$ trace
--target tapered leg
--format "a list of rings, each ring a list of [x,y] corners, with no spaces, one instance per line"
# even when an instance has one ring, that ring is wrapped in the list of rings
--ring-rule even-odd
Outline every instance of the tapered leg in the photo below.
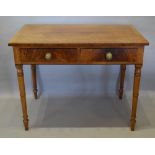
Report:
[[[120,82],[119,95],[119,99],[122,99],[123,95],[124,86],[124,82],[126,69],[126,65],[124,64],[120,66]]]
[[[130,126],[132,131],[134,131],[135,127],[136,119],[136,115],[137,107],[139,92],[140,81],[141,75],[141,69],[142,65],[135,65],[134,81],[133,89],[133,93],[132,106],[131,118],[130,123],[131,123]]]
[[[18,80],[20,95],[21,102],[23,114],[23,119],[25,130],[28,130],[29,126],[28,128],[28,118],[27,109],[26,98],[25,87],[24,80],[23,65],[16,65]]]
[[[31,69],[32,79],[33,91],[35,99],[37,99],[37,85],[36,72],[36,65],[31,65]]]

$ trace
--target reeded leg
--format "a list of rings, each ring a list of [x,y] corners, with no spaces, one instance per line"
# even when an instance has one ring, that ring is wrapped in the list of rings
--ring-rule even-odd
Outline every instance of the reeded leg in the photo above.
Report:
[[[26,98],[25,87],[24,80],[23,65],[16,65],[18,80],[20,95],[21,102],[23,114],[23,119],[25,130],[28,130],[28,116],[27,111]]]
[[[119,99],[122,99],[123,95],[124,86],[124,82],[126,69],[126,65],[124,64],[120,66],[120,82],[119,95]]]
[[[141,69],[142,65],[135,65],[134,81],[133,89],[133,93],[132,106],[131,118],[130,123],[131,123],[130,126],[132,131],[134,131],[135,128],[136,118],[137,105],[138,101],[139,89],[140,83],[141,73]]]
[[[36,73],[36,65],[31,65],[31,69],[32,79],[33,91],[35,99],[37,99],[37,86]]]

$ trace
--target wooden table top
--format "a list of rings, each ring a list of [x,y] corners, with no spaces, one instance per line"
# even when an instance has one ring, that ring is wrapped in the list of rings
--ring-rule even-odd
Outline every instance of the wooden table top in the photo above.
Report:
[[[15,35],[9,43],[9,46],[27,46],[56,45],[74,45],[78,44],[81,45],[85,44],[102,45],[115,45],[119,46],[126,45],[147,45],[149,44],[147,40],[131,25],[60,25],[44,24],[40,25],[36,24],[37,25],[24,25],[20,31]]]

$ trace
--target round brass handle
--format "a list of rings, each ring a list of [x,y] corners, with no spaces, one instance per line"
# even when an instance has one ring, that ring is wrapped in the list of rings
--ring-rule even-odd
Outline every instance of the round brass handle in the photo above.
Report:
[[[52,56],[52,54],[50,53],[46,53],[45,56],[46,61],[47,60],[51,60]]]
[[[112,54],[113,53],[110,52],[106,53],[106,60],[110,61],[111,59],[112,61]]]

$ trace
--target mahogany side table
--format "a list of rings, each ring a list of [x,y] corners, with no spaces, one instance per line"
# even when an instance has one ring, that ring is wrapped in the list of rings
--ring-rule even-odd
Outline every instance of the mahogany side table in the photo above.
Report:
[[[17,70],[17,74],[19,86],[20,96],[23,114],[23,119],[25,130],[29,130],[28,122],[28,118],[25,87],[24,80],[23,65],[31,65],[33,88],[34,95],[37,100],[37,94],[36,65],[57,65],[55,64],[64,65],[68,64],[70,65],[74,64],[78,65],[82,64],[89,65],[120,65],[120,79],[119,94],[119,98],[122,100],[125,75],[126,65],[134,65],[135,67],[133,90],[132,108],[131,113],[130,126],[132,131],[135,129],[136,115],[138,99],[140,81],[141,75],[141,69],[143,64],[143,60],[144,46],[149,44],[147,40],[131,25],[50,25],[45,24],[41,25],[25,25],[13,38],[8,45],[13,47],[14,56],[15,64]]]

